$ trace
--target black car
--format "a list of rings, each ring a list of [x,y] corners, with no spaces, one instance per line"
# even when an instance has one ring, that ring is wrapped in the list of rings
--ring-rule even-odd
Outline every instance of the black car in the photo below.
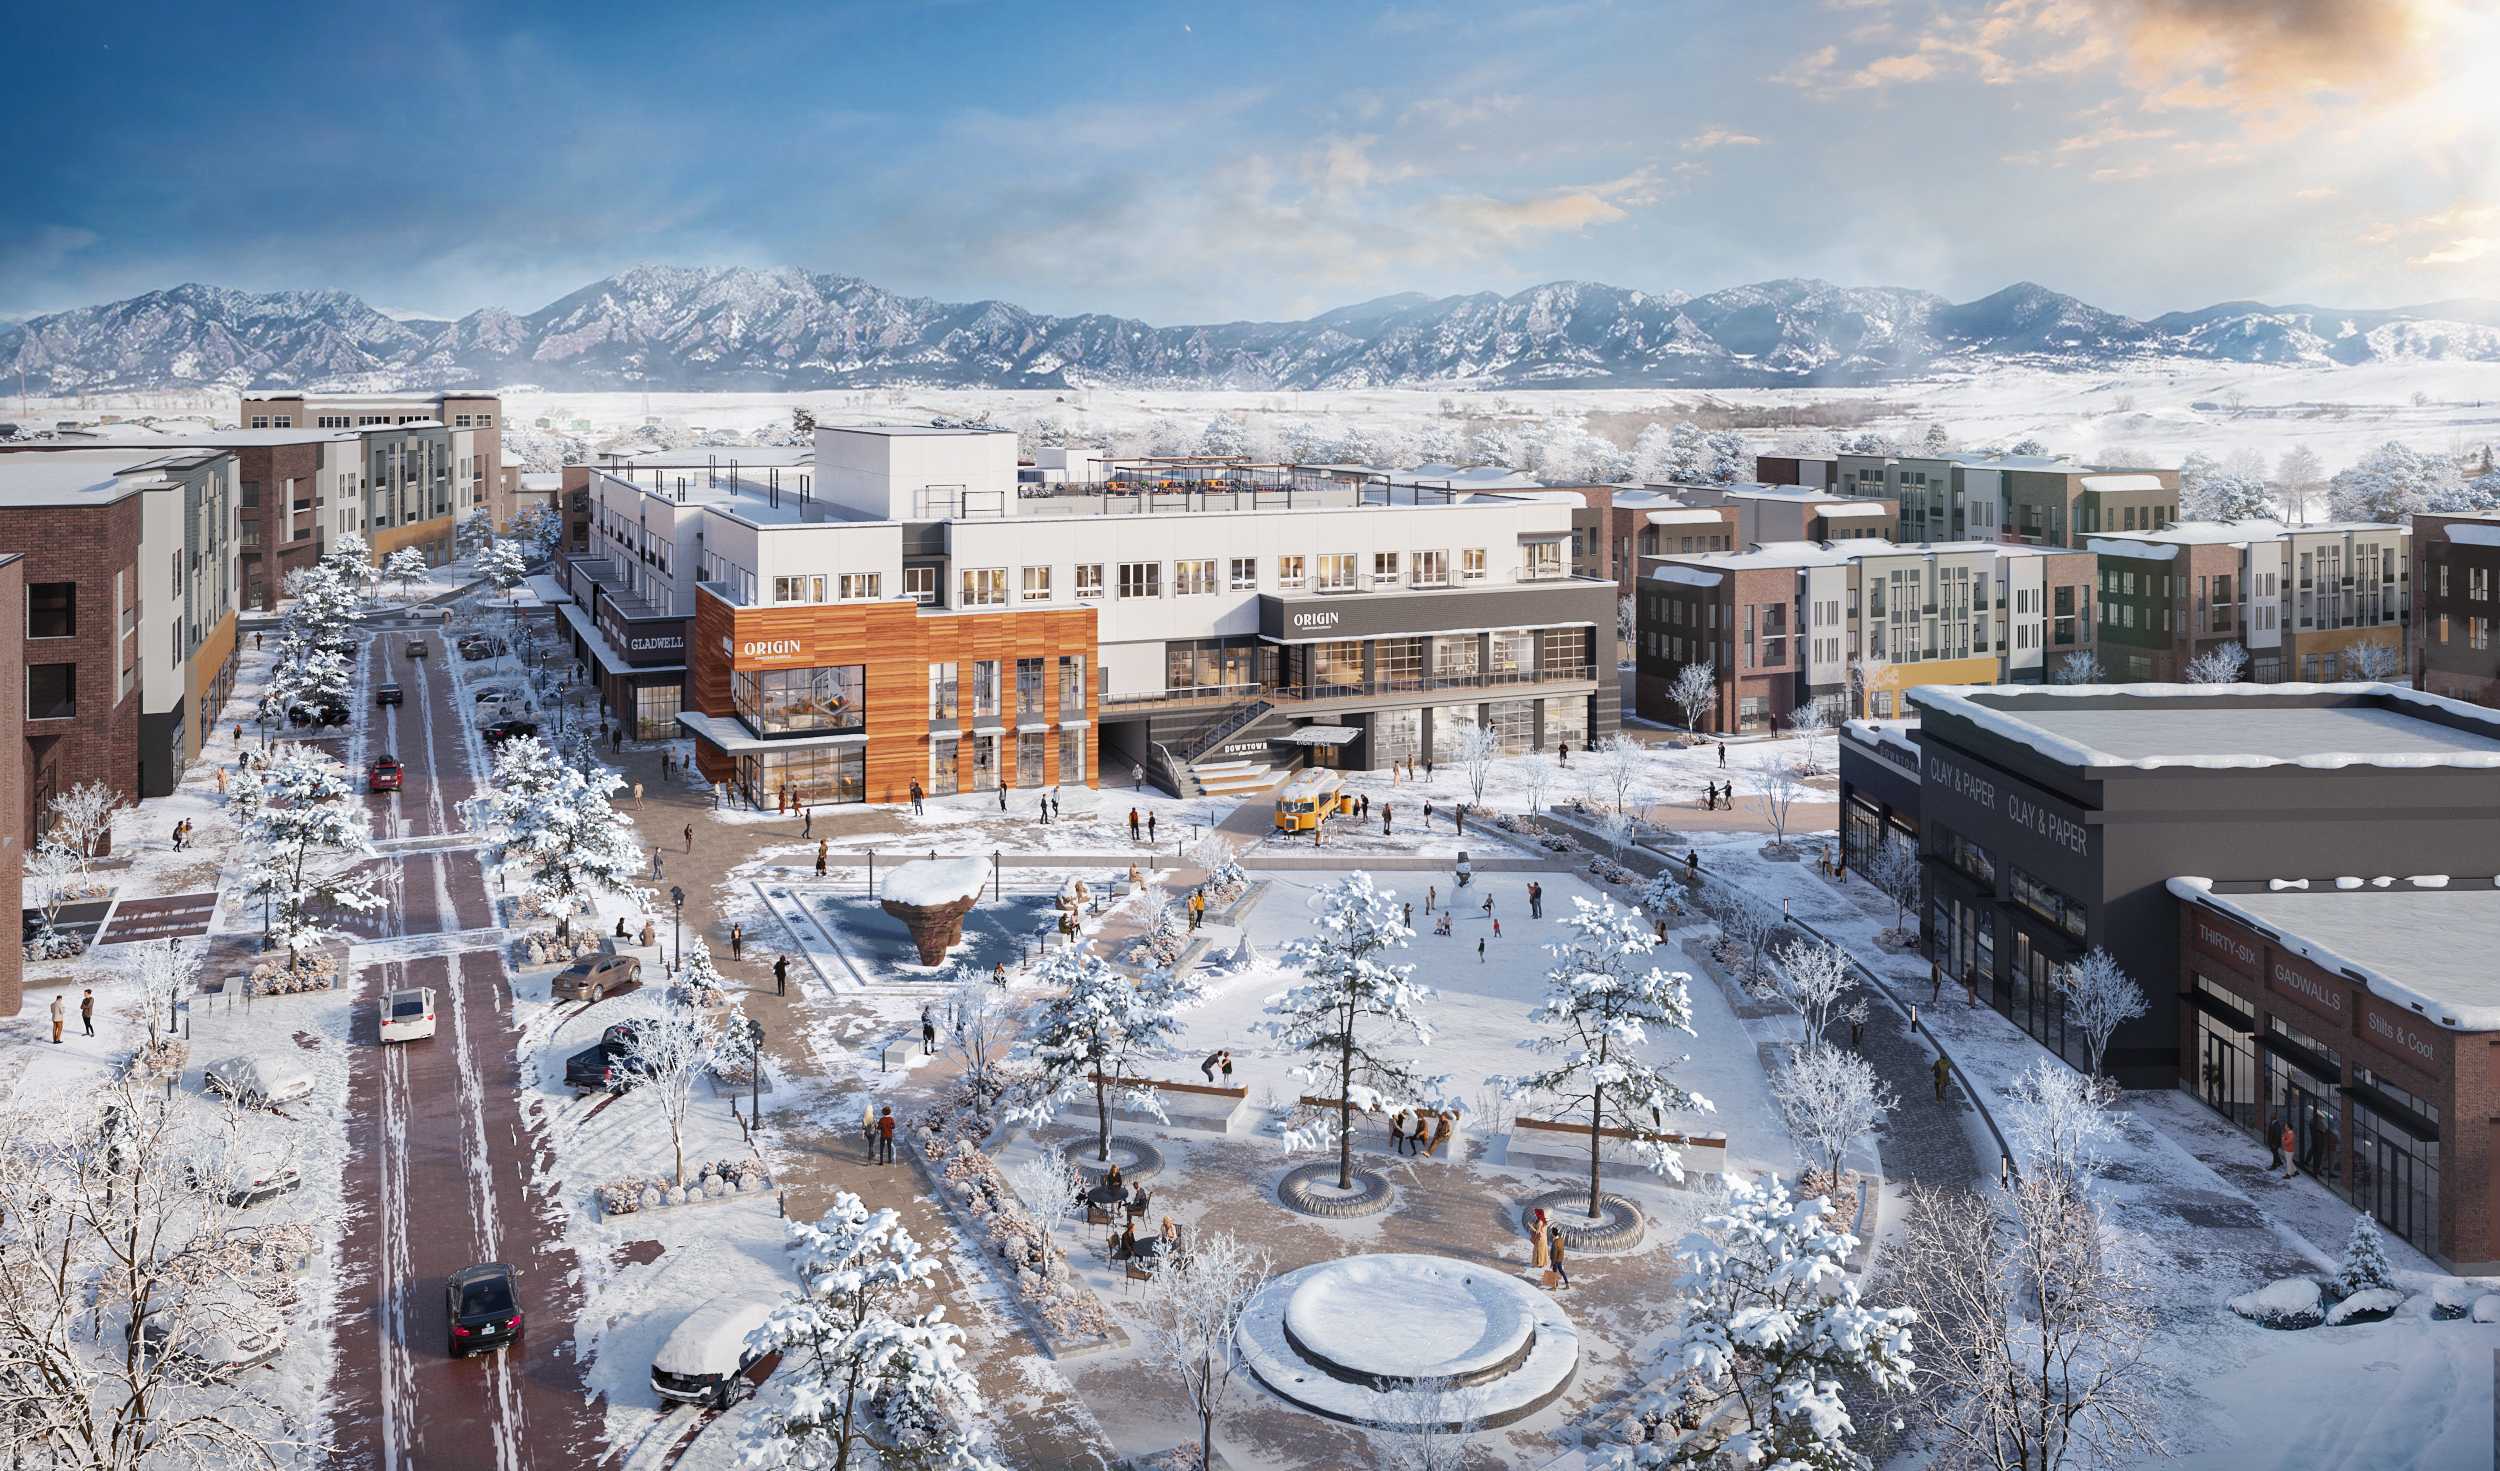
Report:
[[[447,1278],[448,1348],[455,1359],[475,1352],[499,1350],[518,1340],[523,1316],[518,1294],[517,1274],[511,1266],[500,1263],[486,1263],[465,1268]]]
[[[565,1076],[567,1086],[580,1091],[625,1091],[633,1082],[629,1057],[635,1035],[634,1023],[620,1022],[606,1027],[598,1043],[572,1055],[566,1063]]]
[[[351,714],[343,702],[324,702],[316,705],[295,704],[289,707],[287,715],[290,724],[297,726],[338,726],[348,724]]]
[[[413,638],[406,641],[405,650],[407,657],[414,659],[429,657],[428,642],[422,638]]]
[[[488,745],[496,745],[508,740],[525,736],[536,737],[540,728],[536,722],[522,719],[511,719],[496,722],[485,727],[480,734]]]
[[[395,683],[383,683],[377,687],[376,694],[377,705],[387,707],[404,705],[404,696],[401,687]]]

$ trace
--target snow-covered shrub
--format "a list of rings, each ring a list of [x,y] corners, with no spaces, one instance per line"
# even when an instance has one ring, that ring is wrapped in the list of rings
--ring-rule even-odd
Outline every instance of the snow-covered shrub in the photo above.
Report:
[[[1166,899],[1158,886],[1149,885],[1140,901],[1146,916],[1142,932],[1122,956],[1130,964],[1156,969],[1167,969],[1176,963],[1187,943],[1187,925],[1178,905]]]
[[[2233,1297],[2229,1305],[2234,1313],[2267,1327],[2279,1329],[2302,1329],[2314,1326],[2323,1321],[2322,1292],[2317,1282],[2308,1278],[2285,1278],[2271,1282],[2261,1289]]]
[[[325,953],[307,953],[299,956],[291,968],[282,958],[261,962],[248,974],[251,994],[263,996],[300,994],[328,990],[336,984],[337,966],[335,958]]]
[[[2488,1278],[2445,1277],[2433,1284],[2430,1294],[2433,1306],[2431,1315],[2434,1320],[2455,1320],[2466,1316],[2478,1298],[2492,1293],[2500,1283]]]
[[[2477,1323],[2489,1323],[2500,1322],[2500,1293],[2485,1293],[2474,1300],[2469,1311],[2471,1320]]]
[[[2373,1218],[2365,1212],[2356,1216],[2341,1268],[2330,1286],[2337,1297],[2348,1298],[2358,1293],[2394,1289],[2397,1285],[2385,1248],[2384,1239]]]
[[[1238,897],[1247,890],[1249,883],[1246,873],[1238,861],[1228,857],[1211,869],[1202,887],[1211,904],[1226,902]]]
[[[2353,1293],[2336,1304],[2326,1315],[2325,1323],[2330,1326],[2376,1322],[2392,1317],[2406,1299],[2406,1294],[2400,1290],[2389,1288],[2372,1288]]]
[[[134,1055],[129,1065],[129,1074],[144,1081],[154,1082],[177,1076],[185,1069],[190,1048],[188,1042],[178,1038],[168,1036],[158,1038],[143,1045]]]
[[[994,1161],[970,1138],[957,1137],[942,1149],[933,1144],[927,1151],[947,1192],[956,1198],[987,1237],[994,1252],[1014,1270],[1020,1299],[1029,1303],[1053,1333],[1065,1339],[1099,1339],[1109,1336],[1109,1316],[1098,1298],[1072,1273],[1052,1269],[1053,1254],[1048,1225],[1019,1199]],[[946,1131],[934,1130],[932,1140]]]

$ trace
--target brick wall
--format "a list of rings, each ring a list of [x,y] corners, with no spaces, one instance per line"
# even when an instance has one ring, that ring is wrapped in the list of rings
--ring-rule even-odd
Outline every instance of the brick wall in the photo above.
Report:
[[[7,641],[23,666],[74,663],[76,714],[68,718],[23,719],[22,840],[36,836],[38,814],[50,795],[87,781],[100,781],[134,802],[138,797],[141,691],[137,676],[136,623],[125,639],[114,600],[116,572],[124,573],[122,598],[136,605],[141,500],[133,494],[106,506],[44,506],[0,509],[0,547],[22,549],[22,583],[75,582],[76,631],[72,637],[35,639],[23,628],[24,593],[12,603],[11,625],[21,632]],[[24,700],[26,681],[22,674],[12,681],[19,702]],[[134,672],[126,693],[119,685],[125,664]]]
[[[22,661],[24,558],[17,556],[0,557],[0,812],[13,813],[26,810],[25,743],[21,734],[25,688]],[[26,839],[14,826],[0,826],[0,892],[21,893]],[[0,946],[0,1017],[13,1016],[20,1010],[22,995],[22,951],[18,945]]]

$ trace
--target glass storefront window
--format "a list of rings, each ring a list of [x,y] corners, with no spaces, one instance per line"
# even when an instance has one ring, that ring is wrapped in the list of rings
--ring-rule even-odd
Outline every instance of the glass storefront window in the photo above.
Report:
[[[1488,636],[1489,668],[1495,675],[1510,676],[1524,675],[1530,669],[1534,654],[1534,635],[1525,630],[1500,630]]]
[[[2240,1127],[2254,1130],[2258,1125],[2257,1076],[2254,1037],[2254,1016],[2236,994],[2199,975],[2194,982],[2197,996],[2210,1005],[2199,1004],[2195,1014],[2197,1041],[2193,1065],[2197,1068],[2198,1094],[2208,1105]]]
[[[1313,683],[1317,686],[1360,690],[1364,682],[1363,644],[1359,641],[1333,641],[1312,646]]]
[[[805,669],[732,672],[733,706],[745,723],[758,734],[852,732],[864,729],[864,665],[847,665]]]
[[[1038,657],[1017,659],[1015,668],[1017,715],[1020,720],[1039,720],[1045,717],[1045,661]]]
[[[1083,786],[1086,781],[1087,731],[1080,729],[1062,729],[1059,734],[1060,746],[1059,775],[1058,781],[1061,786]]]
[[[1566,745],[1585,752],[1589,745],[1589,717],[1590,703],[1587,697],[1551,697],[1544,701],[1546,738],[1549,746]]]
[[[1478,707],[1472,704],[1435,707],[1433,711],[1432,759],[1441,762],[1456,760],[1463,735],[1478,723]]]
[[[1588,677],[1592,667],[1589,630],[1580,628],[1553,628],[1540,631],[1540,670],[1545,678],[1567,678]]]
[[[1421,756],[1421,710],[1397,710],[1380,712],[1373,717],[1371,740],[1371,754],[1376,765],[1387,765],[1393,761],[1416,759]]]
[[[1424,638],[1398,638],[1378,641],[1375,646],[1375,685],[1383,689],[1411,689],[1420,687],[1424,674]]]
[[[1046,771],[1045,762],[1046,732],[1042,730],[1025,730],[1017,733],[1015,776],[1015,785],[1021,789],[1039,788],[1045,784]]]
[[[1505,754],[1521,754],[1530,749],[1534,741],[1534,702],[1528,700],[1493,701],[1486,706],[1486,723],[1500,743],[1500,750]]]
[[[2294,1130],[2300,1167],[2316,1177],[2331,1180],[2341,1177],[2341,1152],[2335,1126],[2340,1117],[2341,1059],[2336,1053],[2279,1017],[2269,1018],[2269,1037],[2286,1043],[2291,1050],[2271,1045],[2266,1049],[2267,1129],[2289,1122]]]
[[[1440,678],[1473,677],[1480,669],[1481,640],[1473,635],[1436,636],[1433,640],[1433,675]]]
[[[676,683],[642,685],[635,688],[635,738],[647,740],[668,739],[680,733],[676,716],[681,711],[682,687]]]
[[[1000,683],[1000,662],[993,660],[983,660],[973,663],[973,708],[971,713],[976,717],[995,717],[999,714]]]
[[[809,747],[786,751],[765,751],[740,758],[740,775],[747,799],[759,806],[776,801],[785,790],[802,803],[859,803],[865,801],[865,747],[853,745],[837,747]]]
[[[994,733],[973,736],[973,791],[992,791],[998,788],[1000,779],[999,764],[999,737]]]
[[[927,789],[929,795],[936,796],[954,795],[959,789],[959,741],[954,738],[939,737],[931,741],[931,766]]]
[[[952,661],[933,663],[929,666],[930,716],[931,720],[951,720],[958,717],[958,664]]]
[[[2438,1136],[2440,1117],[2437,1106],[2383,1075],[2356,1066],[2351,1105],[2352,1134],[2349,1196],[2355,1206],[2370,1213],[2379,1223],[2429,1254],[2438,1251],[2439,1155]]]
[[[1060,718],[1065,719],[1081,718],[1087,710],[1087,657],[1082,655],[1064,655],[1059,657],[1060,701]]]

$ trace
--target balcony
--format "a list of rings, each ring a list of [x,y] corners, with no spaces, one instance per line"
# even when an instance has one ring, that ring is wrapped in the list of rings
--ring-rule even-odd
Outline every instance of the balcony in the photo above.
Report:
[[[1522,697],[1542,691],[1562,692],[1587,687],[1597,678],[1593,667],[1544,671],[1499,671],[1423,676],[1411,678],[1319,682],[1274,686],[1250,684],[1180,688],[1147,694],[1107,695],[1100,701],[1105,718],[1213,707],[1256,698],[1278,706],[1343,702],[1387,696],[1427,694],[1446,691],[1506,691]]]

